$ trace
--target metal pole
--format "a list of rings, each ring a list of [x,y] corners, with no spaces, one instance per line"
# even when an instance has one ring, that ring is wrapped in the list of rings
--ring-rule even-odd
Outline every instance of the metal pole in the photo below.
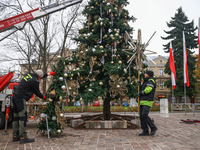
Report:
[[[174,111],[174,102],[175,100],[174,95],[173,84],[172,87],[172,109],[171,110],[173,114]]]
[[[48,125],[48,121],[47,114],[46,115],[46,122],[47,128],[48,138],[50,138],[49,129]]]

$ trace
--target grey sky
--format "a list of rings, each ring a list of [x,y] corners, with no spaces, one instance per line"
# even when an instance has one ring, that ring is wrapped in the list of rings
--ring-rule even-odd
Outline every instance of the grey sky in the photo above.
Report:
[[[135,30],[134,34],[134,38],[137,38],[137,33],[138,29],[141,29],[142,33],[142,42],[146,43],[153,33],[155,30],[156,32],[155,36],[152,39],[149,46],[148,45],[147,49],[155,51],[160,55],[169,55],[165,53],[164,53],[162,44],[166,44],[166,41],[163,40],[159,37],[164,36],[165,38],[166,34],[165,35],[164,30],[168,31],[170,30],[167,26],[166,22],[170,22],[172,16],[173,18],[175,14],[176,13],[178,8],[181,7],[190,21],[194,20],[195,26],[198,26],[198,19],[200,16],[200,0],[129,0],[130,4],[130,5],[126,7],[128,8],[130,15],[132,15],[137,18],[136,22],[130,24]],[[195,49],[195,53],[199,53],[197,49]]]
[[[198,17],[200,17],[200,0],[129,0],[130,4],[127,8],[129,11],[130,15],[132,15],[137,18],[136,22],[134,23],[130,23],[130,24],[135,30],[135,31],[132,37],[137,38],[137,33],[138,29],[142,29],[142,42],[146,43],[153,33],[156,31],[155,35],[152,39],[149,46],[148,45],[147,49],[155,51],[160,55],[167,55],[168,57],[168,54],[164,53],[162,44],[166,44],[166,41],[163,40],[159,37],[164,36],[166,36],[163,30],[167,30],[168,31],[169,29],[166,24],[167,21],[168,23],[175,14],[180,6],[184,9],[183,10],[190,21],[194,20],[196,27],[198,24]],[[13,63],[9,62],[5,64],[1,62],[0,63],[1,67],[0,68],[9,68],[8,66],[13,66]],[[195,49],[195,53],[199,53],[197,49]],[[9,65],[7,66],[8,63]]]

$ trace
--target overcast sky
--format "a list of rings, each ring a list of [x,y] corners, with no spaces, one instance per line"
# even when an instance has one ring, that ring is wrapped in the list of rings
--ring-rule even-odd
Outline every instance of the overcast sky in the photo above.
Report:
[[[164,53],[162,45],[167,43],[167,41],[161,39],[161,36],[166,36],[166,35],[163,30],[169,31],[169,29],[166,24],[166,22],[170,22],[172,16],[173,18],[175,14],[176,13],[178,8],[181,7],[190,21],[194,20],[195,24],[195,26],[198,26],[198,19],[200,16],[200,0],[129,0],[130,4],[127,8],[129,11],[130,15],[132,15],[137,18],[136,22],[134,23],[130,23],[130,24],[135,30],[135,31],[132,37],[137,38],[137,33],[138,29],[141,29],[142,33],[142,42],[146,43],[153,33],[156,31],[155,35],[152,39],[149,46],[148,45],[147,49],[155,51],[159,55],[163,55],[168,56],[168,54]],[[10,63],[9,64],[11,65],[5,66],[3,65],[5,64],[0,62],[1,67],[0,68],[10,68],[7,66],[11,66],[14,64]],[[197,49],[195,49],[195,53],[199,53]]]
[[[130,15],[132,15],[137,18],[136,22],[130,24],[135,30],[134,34],[134,38],[137,38],[137,33],[138,29],[141,29],[142,33],[142,42],[146,43],[153,33],[156,31],[155,35],[152,39],[149,46],[148,45],[147,49],[155,51],[160,55],[169,55],[165,53],[164,53],[162,44],[166,44],[166,41],[161,39],[161,36],[166,37],[164,30],[168,31],[171,30],[167,26],[166,22],[170,22],[172,16],[173,18],[176,12],[177,14],[177,9],[181,6],[183,10],[188,18],[189,22],[190,21],[194,20],[195,26],[198,26],[198,19],[200,16],[200,0],[129,0],[130,4],[130,5],[126,7],[128,8]],[[197,49],[195,49],[195,53],[199,53]]]

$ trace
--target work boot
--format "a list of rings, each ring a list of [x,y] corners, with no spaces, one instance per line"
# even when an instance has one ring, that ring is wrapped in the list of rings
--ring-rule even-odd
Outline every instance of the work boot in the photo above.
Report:
[[[155,134],[158,129],[156,128],[154,129],[152,129],[150,134],[151,136],[155,135]]]
[[[35,142],[35,139],[30,139],[26,137],[21,137],[20,140],[20,144],[28,143]]]
[[[13,136],[13,142],[19,141],[20,139],[20,137],[18,136]]]
[[[147,132],[143,132],[138,135],[140,136],[149,136],[149,133]]]

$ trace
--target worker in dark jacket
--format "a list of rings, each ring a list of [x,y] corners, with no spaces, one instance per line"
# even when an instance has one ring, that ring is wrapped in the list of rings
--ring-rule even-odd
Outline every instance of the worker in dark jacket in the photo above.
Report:
[[[33,142],[36,140],[28,138],[25,131],[26,131],[27,112],[26,101],[28,101],[32,96],[34,94],[40,98],[45,99],[47,98],[40,92],[39,87],[40,79],[47,76],[47,74],[44,74],[42,70],[36,70],[34,74],[30,73],[26,74],[17,87],[17,89],[14,93],[13,97],[14,111],[13,130],[13,142],[18,141],[20,141],[20,143],[24,143]]]
[[[149,71],[151,70],[147,71],[146,72],[144,75],[144,81],[140,88],[140,93],[138,94],[140,102],[140,115],[141,127],[143,131],[143,132],[138,135],[141,136],[148,136],[149,134],[149,126],[151,130],[151,131],[150,135],[154,135],[157,130],[157,128],[153,122],[152,121],[150,117],[148,116],[150,108],[152,107],[154,101],[153,100],[156,87],[156,83],[154,78],[153,77],[154,74],[153,71]]]

